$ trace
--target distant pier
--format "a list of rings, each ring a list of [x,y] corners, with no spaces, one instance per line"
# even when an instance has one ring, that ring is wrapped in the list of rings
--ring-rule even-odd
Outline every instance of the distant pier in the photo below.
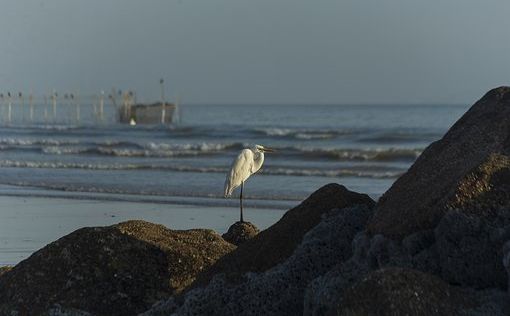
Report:
[[[139,124],[171,124],[177,120],[174,114],[177,114],[177,102],[167,102],[164,98],[163,82],[161,79],[161,100],[150,103],[137,103],[137,93],[131,90],[123,91],[114,89],[108,94],[102,91],[96,94],[81,94],[77,91],[60,93],[56,90],[42,95],[35,95],[31,92],[25,93],[21,91],[14,92],[10,91],[0,92],[0,125],[4,126],[17,125],[95,125],[117,123],[122,123],[134,125]]]

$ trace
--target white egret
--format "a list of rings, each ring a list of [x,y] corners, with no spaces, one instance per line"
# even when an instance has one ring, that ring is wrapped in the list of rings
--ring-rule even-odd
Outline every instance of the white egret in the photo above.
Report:
[[[234,160],[230,170],[226,178],[224,189],[224,194],[225,198],[229,197],[236,188],[240,186],[241,187],[240,196],[240,222],[244,222],[243,217],[243,206],[242,202],[244,182],[253,174],[257,172],[261,167],[263,165],[265,152],[274,152],[274,150],[260,145],[256,145],[252,148],[243,149],[239,155]]]

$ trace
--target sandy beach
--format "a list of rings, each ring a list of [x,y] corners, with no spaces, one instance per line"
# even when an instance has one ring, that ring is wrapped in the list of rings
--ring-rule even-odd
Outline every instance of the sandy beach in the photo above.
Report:
[[[140,203],[113,201],[102,201],[82,199],[73,199],[37,197],[0,196],[0,266],[16,264],[47,244],[81,227],[100,226],[105,226],[133,219],[140,219],[164,225],[169,228],[176,229],[210,228],[221,234],[225,232],[231,224],[238,220],[239,210],[233,207],[213,207],[152,203]],[[256,209],[247,207],[245,211],[245,218],[261,229],[266,228],[276,222],[283,214],[285,210],[269,209]]]

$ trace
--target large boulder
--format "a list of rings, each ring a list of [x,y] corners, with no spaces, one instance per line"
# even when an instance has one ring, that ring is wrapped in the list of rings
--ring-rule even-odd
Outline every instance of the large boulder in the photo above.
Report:
[[[294,251],[301,242],[305,234],[320,222],[322,215],[333,209],[340,209],[357,205],[365,205],[371,208],[376,203],[367,195],[350,191],[343,186],[336,184],[328,184],[316,191],[299,205],[290,210],[276,223],[241,245],[237,249],[223,257],[197,277],[196,285],[206,285],[215,274],[225,273],[234,279],[247,272],[263,272],[286,260]]]
[[[15,311],[22,315],[37,315],[56,308],[75,309],[86,311],[98,315],[134,315],[147,309],[156,301],[177,293],[190,284],[198,273],[212,264],[219,258],[235,248],[232,244],[226,242],[215,231],[202,229],[179,231],[170,230],[163,226],[141,221],[130,221],[107,227],[82,228],[48,245],[0,276],[0,314],[10,314]]]
[[[474,217],[499,220],[494,216],[500,208],[510,209],[510,87],[501,87],[490,91],[480,100],[460,119],[452,127],[442,139],[430,145],[404,175],[400,177],[380,199],[377,205],[375,214],[366,228],[371,235],[382,234],[388,237],[399,240],[412,233],[435,228],[443,216],[450,210],[457,209]]]

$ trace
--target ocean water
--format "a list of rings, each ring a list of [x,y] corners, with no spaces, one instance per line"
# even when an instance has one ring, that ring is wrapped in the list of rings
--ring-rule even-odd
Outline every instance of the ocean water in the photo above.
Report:
[[[340,183],[355,191],[366,193],[377,199],[413,162],[428,144],[440,138],[447,130],[469,107],[459,105],[182,105],[181,110],[181,123],[170,126],[128,126],[115,123],[110,112],[103,123],[95,123],[86,108],[82,108],[80,125],[75,122],[71,112],[57,124],[49,124],[36,113],[39,120],[31,124],[14,119],[8,124],[5,120],[5,105],[1,112],[0,127],[0,195],[33,196],[54,196],[66,198],[77,198],[136,201],[211,206],[234,206],[238,204],[236,191],[233,199],[224,199],[222,195],[225,178],[232,161],[243,147],[259,144],[275,148],[277,153],[267,154],[263,169],[246,182],[244,194],[245,206],[257,208],[285,208],[294,205],[321,186],[333,182]]]

